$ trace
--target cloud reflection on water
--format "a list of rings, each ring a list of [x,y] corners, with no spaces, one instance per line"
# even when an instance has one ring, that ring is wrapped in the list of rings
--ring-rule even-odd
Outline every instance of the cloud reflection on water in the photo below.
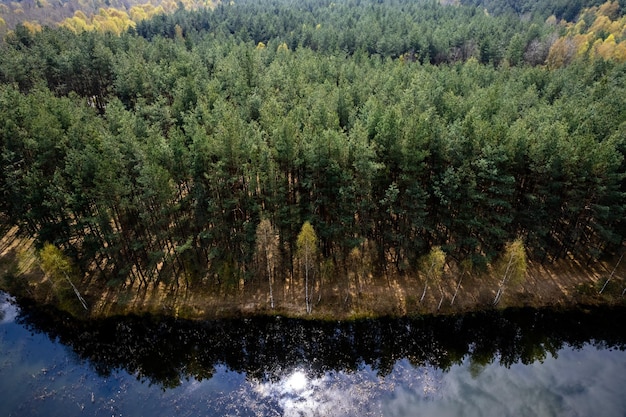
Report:
[[[103,322],[97,328],[42,316],[41,327],[25,326],[25,318],[14,317],[18,310],[5,299],[0,299],[3,325],[0,329],[0,392],[11,391],[11,397],[0,402],[0,415],[63,417],[89,415],[105,416],[116,415],[197,417],[202,416],[267,416],[306,417],[381,416],[390,417],[437,416],[625,416],[626,406],[626,352],[610,349],[626,345],[614,313],[590,317],[575,313],[555,317],[544,313],[486,316],[414,321],[404,326],[404,321],[382,321],[331,325],[282,320],[257,323],[219,322],[194,326],[182,321],[155,322],[142,318]]]
[[[456,416],[475,417],[538,416],[580,416],[601,415],[605,417],[623,417],[626,410],[626,363],[622,359],[625,353],[607,350],[599,351],[593,346],[587,345],[580,349],[563,348],[559,353],[558,359],[549,355],[542,363],[538,361],[528,365],[517,363],[508,368],[496,362],[487,365],[477,374],[473,373],[468,359],[439,376],[440,387],[434,397],[426,395],[406,385],[399,385],[392,397],[382,408],[384,416],[395,417],[435,416],[439,417]]]
[[[18,314],[18,308],[14,303],[14,299],[6,294],[0,292],[0,324],[14,322]]]
[[[623,389],[626,385],[626,365],[623,352],[606,350],[600,351],[589,344],[580,349],[565,348],[559,351],[558,359],[549,355],[544,361],[525,365],[518,362],[507,368],[495,361],[486,365],[477,374],[468,359],[446,371],[430,366],[414,366],[407,360],[399,360],[390,374],[382,377],[366,365],[355,372],[327,372],[320,376],[301,368],[290,370],[277,380],[265,381],[245,380],[232,394],[231,400],[239,400],[233,411],[245,415],[299,417],[333,416],[438,417],[465,416],[469,417],[544,416],[578,416],[601,415],[605,417],[623,417],[626,409],[626,400]]]
[[[265,381],[248,381],[249,386],[243,386],[234,395],[246,399],[243,409],[256,410],[255,415],[279,415],[287,417],[346,416],[385,416],[384,405],[391,399],[395,398],[396,391],[402,387],[407,387],[427,398],[434,398],[440,388],[442,372],[430,367],[413,368],[407,360],[400,360],[389,375],[382,377],[368,366],[364,366],[356,372],[328,372],[320,376],[306,372],[302,367],[286,373],[279,380]],[[270,404],[274,404],[270,413],[266,406]]]
[[[250,387],[242,387],[241,394],[247,395],[248,404],[275,404],[275,412],[285,417],[346,416],[377,416],[382,414],[371,409],[371,395],[381,389],[381,383],[372,371],[367,369],[351,374],[340,372],[327,373],[321,376],[316,376],[301,369],[295,369],[285,375],[277,381],[250,381]]]

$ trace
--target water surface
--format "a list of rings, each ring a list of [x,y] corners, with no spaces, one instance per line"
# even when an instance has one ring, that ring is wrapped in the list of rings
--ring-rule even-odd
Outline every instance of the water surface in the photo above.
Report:
[[[297,416],[626,416],[626,338],[621,326],[626,316],[624,309],[598,310],[591,312],[560,312],[523,310],[441,318],[366,320],[352,323],[327,323],[271,318],[214,321],[199,323],[141,316],[79,323],[57,312],[45,311],[29,306],[17,307],[4,293],[0,297],[0,416]]]

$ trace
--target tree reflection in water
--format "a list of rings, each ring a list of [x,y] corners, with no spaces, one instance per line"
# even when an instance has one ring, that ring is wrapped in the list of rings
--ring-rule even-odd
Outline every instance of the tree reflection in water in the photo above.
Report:
[[[496,360],[505,367],[518,362],[525,364],[544,360],[548,354],[553,355],[566,344],[577,348],[589,343],[624,349],[626,334],[615,326],[626,318],[626,308],[600,308],[591,312],[536,310],[527,309],[469,314],[464,316],[366,320],[330,323],[272,317],[221,320],[202,322],[136,316],[85,322],[73,320],[62,314],[25,305],[20,320],[33,331],[46,333],[49,337],[71,347],[80,358],[88,359],[100,375],[108,375],[115,370],[122,369],[143,379],[166,388],[177,387],[183,379],[205,380],[212,377],[217,365],[225,365],[228,369],[245,374],[247,378],[260,384],[284,381],[289,385],[277,389],[305,390],[314,381],[322,381],[326,372],[350,373],[368,366],[378,377],[388,375],[398,361],[404,360],[416,367],[427,366],[444,371],[468,358],[475,370]]]

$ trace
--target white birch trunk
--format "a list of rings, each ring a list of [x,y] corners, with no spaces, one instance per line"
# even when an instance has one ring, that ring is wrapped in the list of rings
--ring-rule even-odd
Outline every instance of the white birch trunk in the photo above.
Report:
[[[80,293],[77,288],[70,279],[68,275],[64,272],[64,275],[66,279],[70,284],[73,289],[74,292],[77,297],[85,310],[88,311],[87,303],[86,302]]]
[[[455,290],[455,292],[451,300],[451,301],[450,305],[452,306],[455,300],[457,295],[460,288],[464,273],[464,271],[461,275]]]
[[[624,255],[624,253],[623,252],[619,259],[612,272],[605,282],[603,286],[599,292],[599,294],[602,294],[609,282],[611,280],[615,273],[617,268],[621,261]],[[624,293],[623,291],[622,296]]]
[[[311,313],[309,294],[308,281],[309,270],[308,253],[308,247],[305,247],[305,302],[307,315]]]
[[[496,295],[493,302],[494,307],[499,302],[501,297],[507,280],[508,280],[510,267],[511,267],[514,256],[514,254],[511,254],[509,261],[502,280],[500,284]]]

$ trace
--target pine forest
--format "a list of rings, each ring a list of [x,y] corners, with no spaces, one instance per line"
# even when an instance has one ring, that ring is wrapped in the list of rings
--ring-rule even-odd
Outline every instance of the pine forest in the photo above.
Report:
[[[504,264],[498,295],[527,260],[547,265],[568,256],[586,263],[621,254],[626,230],[626,16],[619,2],[584,1],[508,0],[238,0],[193,8],[182,3],[119,25],[125,12],[101,8],[97,19],[79,11],[52,24],[17,23],[7,28],[0,49],[0,220],[36,240],[46,271],[66,276],[77,295],[91,282],[106,288],[145,288],[157,286],[220,293],[252,291],[263,295],[268,305],[294,290],[308,313],[330,293],[347,303],[349,297],[393,276],[421,277],[417,298],[440,292],[445,271],[489,270]]]

